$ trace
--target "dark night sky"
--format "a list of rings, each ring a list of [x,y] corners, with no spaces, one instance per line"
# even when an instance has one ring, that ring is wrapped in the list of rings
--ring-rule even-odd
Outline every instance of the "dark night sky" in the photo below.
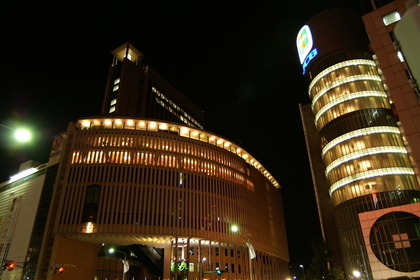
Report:
[[[320,235],[308,162],[297,103],[308,103],[307,91],[294,45],[297,32],[308,19],[326,9],[337,7],[354,7],[362,13],[370,10],[367,0],[315,1],[206,1],[142,1],[95,5],[79,1],[52,5],[15,3],[4,9],[2,19],[0,103],[0,124],[16,127],[25,123],[37,132],[33,142],[24,146],[9,140],[10,131],[0,127],[0,182],[7,180],[9,175],[14,174],[21,162],[31,159],[46,163],[54,134],[66,130],[68,122],[84,117],[100,113],[107,74],[112,58],[110,51],[129,41],[146,56],[145,64],[149,65],[205,112],[205,129],[225,137],[237,143],[259,160],[282,186],[291,262],[308,264],[312,255],[309,242]]]

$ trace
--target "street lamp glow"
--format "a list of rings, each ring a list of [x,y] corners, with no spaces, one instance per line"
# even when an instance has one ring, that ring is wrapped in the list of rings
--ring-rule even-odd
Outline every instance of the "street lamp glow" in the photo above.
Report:
[[[16,140],[18,140],[20,142],[26,142],[30,140],[31,138],[31,134],[28,130],[24,129],[17,129],[14,134]]]
[[[233,232],[237,232],[239,229],[236,225],[232,225],[231,228],[231,229]]]
[[[355,270],[354,272],[353,270],[353,275],[357,278],[358,278],[362,275],[361,274],[359,271]]]
[[[125,278],[125,274],[129,269],[129,264],[128,264],[125,252],[117,250],[113,249],[115,248],[111,248],[107,251],[112,254],[115,252],[118,252],[123,254],[124,255],[123,266],[122,280],[126,279]]]
[[[25,142],[29,141],[32,137],[32,135],[30,131],[26,129],[21,128],[17,129],[3,124],[0,124],[0,127],[3,127],[14,131],[14,138],[19,142]]]

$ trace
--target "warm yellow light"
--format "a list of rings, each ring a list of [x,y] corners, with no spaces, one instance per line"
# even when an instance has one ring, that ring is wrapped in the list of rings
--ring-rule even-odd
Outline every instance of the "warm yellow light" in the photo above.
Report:
[[[384,168],[366,171],[346,177],[338,181],[331,186],[329,191],[330,195],[335,191],[340,188],[346,185],[355,181],[371,178],[376,177],[390,175],[413,175],[415,174],[412,168],[402,167],[391,167],[389,168]]]
[[[248,162],[249,162],[258,170],[278,189],[280,186],[266,169],[258,163],[253,157],[230,142],[206,132],[194,129],[190,130],[190,128],[170,123],[159,123],[159,127],[162,129],[168,129],[170,126],[170,131],[179,132],[179,136],[198,139],[199,135],[201,140],[210,144],[215,145],[240,156]],[[154,121],[137,120],[127,119],[108,119],[97,118],[91,119],[79,120],[80,127],[87,127],[95,129],[99,129],[104,126],[108,129],[112,128],[119,129],[123,128],[122,123],[126,124],[126,129],[134,129],[133,125],[135,125],[135,129],[156,131],[158,124]],[[117,161],[116,158],[121,154],[118,152],[110,152],[105,155],[97,153],[82,158],[79,154],[74,154],[72,163],[86,163],[87,161],[90,163],[94,162],[98,163],[107,160]],[[119,163],[126,163],[131,160],[136,160],[134,157],[127,155],[120,158]],[[210,170],[205,171],[214,176],[216,168],[214,166],[210,166]],[[151,158],[143,159],[143,155],[141,160],[143,164],[151,164]],[[106,142],[106,145],[113,146],[119,146],[115,141],[111,143]],[[197,160],[192,163],[192,168],[197,169]],[[124,141],[124,145],[132,145],[132,140],[130,141]],[[98,139],[99,146],[103,146],[103,140]],[[149,147],[149,143],[143,143],[144,147]],[[135,121],[139,121],[136,126]],[[186,149],[183,153],[187,153]],[[113,127],[113,120],[115,125]]]
[[[356,130],[342,135],[336,138],[330,142],[323,148],[322,153],[323,156],[331,149],[337,145],[343,142],[353,138],[359,137],[365,135],[380,133],[389,133],[400,134],[400,133],[399,129],[395,127],[383,126],[379,126],[375,127],[370,127]]]
[[[333,100],[333,101],[328,103],[317,112],[315,118],[315,122],[318,122],[319,118],[326,112],[332,108],[340,104],[353,99],[369,97],[378,97],[387,98],[387,96],[385,92],[379,91],[362,91],[360,92],[356,92],[342,96]],[[348,106],[347,107],[347,111],[349,111]]]
[[[326,167],[326,174],[328,174],[331,170],[344,163],[352,160],[370,155],[385,153],[399,153],[406,154],[407,150],[403,147],[393,146],[382,146],[380,147],[375,147],[366,149],[348,154],[335,160],[330,164]]]
[[[365,74],[361,75],[356,75],[342,78],[334,82],[329,84],[323,88],[316,94],[312,100],[312,108],[314,108],[314,104],[326,93],[330,90],[343,84],[344,84],[356,81],[368,80],[372,80],[381,82],[381,78],[376,75],[372,75]]]
[[[134,121],[132,120],[127,120],[126,124],[130,126],[134,125]]]
[[[318,74],[312,81],[309,86],[309,89],[313,89],[311,88],[321,79],[322,79],[328,74],[338,69],[340,69],[348,66],[352,66],[356,65],[360,67],[361,65],[374,66],[375,66],[375,64],[372,60],[360,59],[356,59],[354,60],[350,60],[339,63],[336,64],[327,68]]]
[[[82,121],[81,125],[82,123],[82,127],[89,127],[90,125],[90,121],[86,120]]]

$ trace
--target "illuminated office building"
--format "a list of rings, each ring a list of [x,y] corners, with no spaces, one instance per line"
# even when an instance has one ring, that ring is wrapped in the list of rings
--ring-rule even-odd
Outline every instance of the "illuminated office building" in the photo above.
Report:
[[[403,276],[420,276],[420,246],[419,239],[420,191],[417,178],[389,102],[381,76],[382,72],[378,67],[368,47],[369,43],[361,17],[350,9],[333,9],[321,13],[310,19],[300,31],[297,38],[297,46],[304,74],[309,87],[310,105],[300,106],[305,133],[322,228],[325,239],[335,251],[340,252],[341,259],[336,262],[342,264],[347,277],[353,277],[353,272],[360,272],[362,279],[384,279]]]
[[[66,135],[73,140],[69,149],[67,170],[62,189],[64,199],[57,212],[57,221],[55,232],[62,239],[56,238],[54,247],[66,246],[67,239],[71,239],[73,248],[78,247],[86,251],[85,243],[126,245],[141,244],[164,249],[164,278],[217,279],[217,268],[222,269],[222,278],[249,279],[277,279],[286,277],[288,255],[281,200],[278,190],[279,185],[257,160],[237,145],[221,137],[208,132],[174,123],[143,119],[102,117],[81,119],[70,125]],[[256,250],[257,259],[252,260],[253,277],[249,276],[248,240]],[[71,257],[66,249],[55,255],[55,262],[69,262]],[[85,272],[98,276],[110,277],[98,267],[96,271]],[[97,199],[90,199],[90,192],[96,192]],[[236,233],[231,230],[233,225],[240,229]]]
[[[398,117],[398,123],[401,131],[415,171],[418,176],[420,175],[420,89],[419,85],[420,75],[420,56],[418,51],[420,48],[420,7],[417,1],[397,0],[383,6],[378,6],[376,10],[363,16],[366,31],[369,37],[371,47],[375,54],[375,57],[380,68],[383,80],[394,112]]]
[[[29,161],[21,165],[19,173],[10,177],[10,180],[0,184],[0,263],[3,268],[6,263],[13,264],[14,268],[11,270],[6,269],[0,271],[0,279],[20,279],[20,275],[22,274],[23,264],[28,261],[25,257],[27,253],[28,247],[36,248],[40,248],[42,241],[42,233],[45,227],[48,213],[42,210],[48,209],[49,203],[51,199],[51,192],[57,169],[56,166],[50,166],[47,164],[41,164],[33,161]]]
[[[203,129],[204,117],[204,113],[149,66],[142,66],[142,60],[145,56],[128,42],[111,52],[114,57],[112,65],[110,66],[102,110],[102,115],[119,116],[126,116],[156,119],[180,123]]]
[[[27,248],[26,259],[37,260],[37,266],[27,265],[22,271],[23,279],[95,279],[100,280],[121,278],[123,266],[117,258],[128,259],[130,267],[124,279],[195,279],[239,279],[243,280],[284,279],[288,277],[288,252],[280,186],[270,173],[249,153],[231,141],[200,128],[202,119],[196,115],[190,103],[182,103],[187,98],[174,95],[175,90],[155,75],[146,79],[144,87],[153,98],[146,102],[146,111],[160,113],[156,115],[139,116],[136,105],[144,90],[125,95],[123,85],[141,83],[147,69],[139,64],[135,56],[136,50],[130,45],[124,45],[122,59],[117,54],[111,67],[102,114],[80,119],[69,124],[66,132],[60,136],[61,150],[52,152],[58,167],[50,208],[41,247],[35,249]],[[50,270],[58,265],[66,267],[64,273],[57,276]],[[167,120],[175,113],[182,117],[181,121]],[[109,87],[113,84],[121,86],[110,94]],[[109,248],[116,248],[114,256],[107,252]],[[122,66],[120,71],[114,70],[118,65]]]

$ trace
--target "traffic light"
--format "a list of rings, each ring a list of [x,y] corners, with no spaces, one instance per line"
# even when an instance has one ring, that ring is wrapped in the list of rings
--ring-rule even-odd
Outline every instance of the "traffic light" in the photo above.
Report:
[[[5,263],[2,268],[2,270],[6,270],[7,269],[9,271],[13,270],[15,266],[15,264],[13,263]]]

